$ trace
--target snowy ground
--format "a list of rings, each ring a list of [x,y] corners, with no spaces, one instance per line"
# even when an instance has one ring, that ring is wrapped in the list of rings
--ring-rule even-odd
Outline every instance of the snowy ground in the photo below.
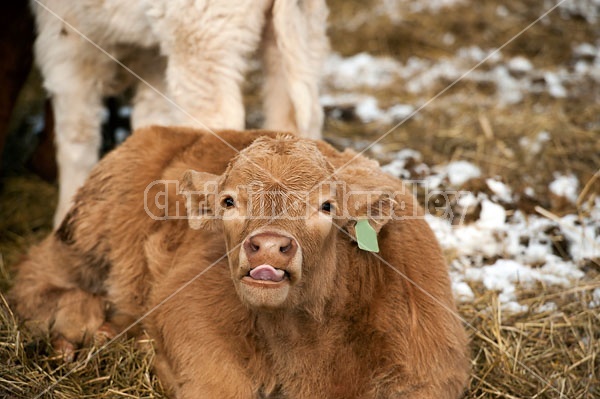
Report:
[[[581,268],[587,260],[600,258],[600,197],[583,210],[588,212],[588,216],[569,214],[561,218],[539,208],[541,215],[528,215],[519,210],[511,210],[517,199],[509,187],[497,179],[487,178],[486,183],[492,195],[463,191],[458,188],[472,178],[480,177],[479,167],[465,161],[456,161],[445,165],[434,167],[434,172],[424,180],[416,182],[430,191],[444,190],[460,194],[448,203],[448,210],[442,218],[428,214],[426,218],[446,253],[453,254],[450,269],[455,294],[460,301],[467,301],[475,298],[470,285],[481,282],[486,289],[499,291],[499,301],[507,311],[527,311],[525,305],[520,305],[515,294],[517,286],[532,287],[536,284],[570,286],[576,284],[584,275]],[[551,191],[569,201],[576,201],[580,189],[576,177],[558,175],[549,187]],[[401,151],[398,159],[383,167],[388,172],[397,176],[410,176],[411,171],[402,168],[406,151]],[[564,253],[558,253],[554,243],[556,237],[564,237],[565,241],[560,247]],[[476,221],[464,222],[464,216],[479,210]],[[596,296],[600,301],[600,289],[596,289]],[[419,169],[429,169],[425,164]],[[599,306],[597,302],[589,306]]]
[[[331,55],[325,64],[326,80],[329,89],[337,94],[326,93],[321,99],[322,105],[328,107],[353,104],[357,115],[362,121],[367,123],[379,120],[383,122],[400,122],[413,113],[415,109],[427,104],[431,97],[420,97],[418,93],[426,93],[441,81],[453,82],[460,80],[492,84],[496,89],[496,93],[487,100],[501,106],[521,102],[525,94],[534,94],[546,93],[555,98],[564,98],[570,95],[577,95],[577,91],[589,81],[600,83],[600,40],[597,44],[582,43],[573,48],[573,64],[569,67],[559,66],[544,68],[535,68],[529,60],[521,56],[509,58],[503,56],[502,51],[498,49],[482,49],[476,46],[459,49],[453,58],[432,61],[412,57],[404,64],[389,57],[376,57],[364,52],[345,58],[335,54]],[[396,104],[390,107],[381,109],[375,96],[359,92],[361,88],[381,89],[394,84],[400,84],[408,92],[417,96],[414,104]],[[478,68],[485,63],[485,70]]]
[[[577,211],[559,216],[538,205],[533,212],[524,212],[516,205],[523,196],[534,198],[540,194],[531,187],[515,191],[496,176],[484,176],[478,166],[465,160],[456,160],[440,165],[429,165],[419,152],[409,148],[405,148],[394,154],[385,154],[387,173],[414,181],[426,191],[447,190],[457,194],[447,202],[448,211],[441,216],[428,215],[427,220],[450,259],[450,269],[456,296],[462,301],[473,300],[476,286],[498,291],[504,309],[514,312],[526,310],[526,306],[519,303],[516,293],[518,287],[574,286],[584,277],[584,268],[587,262],[600,260],[600,197],[589,199],[586,183],[567,171],[556,170],[547,190],[553,198],[572,205]],[[568,64],[537,66],[525,56],[506,56],[501,48],[460,47],[453,56],[439,59],[410,58],[405,62],[386,56],[377,56],[364,52],[346,57],[333,53],[326,62],[326,89],[321,101],[333,119],[347,117],[348,110],[363,123],[378,124],[383,135],[388,128],[412,118],[419,118],[421,109],[425,109],[440,91],[460,80],[494,87],[493,94],[483,99],[497,108],[517,105],[531,96],[542,95],[558,100],[576,97],[591,85],[600,83],[600,39],[573,44]],[[402,18],[401,10],[439,12],[464,1],[406,2],[383,1],[372,9],[357,15],[346,23],[349,31],[365,23],[373,16],[388,13],[391,20],[400,23]],[[597,23],[600,7],[599,0],[568,1],[555,10],[564,18],[583,17],[591,24]],[[534,158],[552,138],[552,133],[540,131],[532,136],[520,138],[518,145]],[[412,102],[390,101],[389,87],[402,87]],[[473,179],[485,179],[486,190],[470,191],[462,189]],[[505,18],[509,12],[504,6],[497,6],[497,18]],[[447,45],[455,44],[455,36],[446,33],[442,38]],[[591,306],[600,306],[600,289],[596,289]],[[554,303],[547,303],[544,310],[553,310]],[[548,8],[557,3],[546,1]],[[374,153],[382,150],[375,146]]]

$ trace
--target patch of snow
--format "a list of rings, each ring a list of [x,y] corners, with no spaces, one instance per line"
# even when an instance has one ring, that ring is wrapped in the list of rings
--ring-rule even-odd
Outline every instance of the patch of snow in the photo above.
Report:
[[[327,58],[324,67],[325,80],[336,88],[344,90],[352,89],[362,87],[367,87],[378,88],[386,86],[392,83],[398,74],[401,67],[400,63],[389,57],[376,57],[364,52],[346,58],[334,53]]]
[[[507,185],[500,181],[493,179],[489,178],[485,180],[488,187],[495,195],[499,200],[508,203],[512,202],[512,191]]]
[[[480,62],[484,60],[492,64],[499,62],[502,58],[502,53],[498,49],[494,49],[484,50],[477,46],[470,46],[458,49],[457,56],[459,59],[463,59],[471,61]]]
[[[600,219],[592,217],[590,220],[580,220],[577,215],[566,215],[560,219],[560,223],[561,229],[570,246],[569,250],[572,257],[575,261],[580,261],[586,259],[593,259],[600,258],[600,235],[598,232],[599,223]]]
[[[378,16],[381,15],[385,15],[389,16],[391,23],[397,23],[401,21],[400,12],[400,7],[398,7],[398,2],[394,0],[380,0],[378,5],[377,3],[373,9],[373,13]]]
[[[578,189],[579,183],[577,177],[573,174],[566,175],[562,175],[556,172],[554,175],[555,180],[550,183],[549,188],[552,193],[558,196],[564,197],[570,201],[570,202],[575,203],[577,199],[578,195]]]
[[[551,137],[550,134],[546,131],[542,131],[538,134],[537,138],[537,142],[542,143],[548,142],[549,141]]]
[[[432,174],[430,175],[425,177],[425,184],[428,189],[433,190],[439,188],[442,184],[444,180],[444,175],[438,174]]]
[[[482,282],[486,288],[500,291],[499,298],[504,309],[508,311],[521,311],[526,309],[516,301],[516,286],[520,285],[530,287],[538,282],[547,285],[569,286],[585,275],[576,264],[582,259],[598,257],[600,253],[600,234],[597,230],[597,221],[591,217],[575,224],[576,215],[567,215],[557,222],[533,215],[525,215],[517,210],[509,219],[504,208],[490,200],[484,194],[479,193],[482,209],[480,219],[470,224],[453,226],[451,221],[426,214],[425,219],[434,232],[442,247],[456,256],[450,265],[455,286],[463,282]],[[567,240],[567,251],[572,260],[564,260],[553,253],[552,235],[558,227]],[[487,264],[486,260],[496,259],[493,264]]]
[[[480,219],[476,223],[476,225],[485,229],[500,229],[504,226],[506,219],[506,210],[502,206],[491,201],[486,199],[484,199],[481,204],[482,208],[481,210]]]
[[[574,275],[572,271],[552,264],[549,264],[537,269],[532,268],[512,259],[498,259],[494,264],[481,267],[468,269],[465,278],[469,281],[481,281],[487,289],[499,292],[499,300],[504,306],[508,305],[509,307],[518,308],[516,293],[517,286],[531,287],[537,282],[550,285],[559,285],[566,286],[570,284]],[[580,278],[581,274],[575,274]]]
[[[596,47],[589,43],[581,43],[573,48],[573,52],[575,56],[579,57],[592,58],[592,59],[597,57],[598,55],[598,50]]]
[[[466,3],[465,0],[429,0],[425,1],[410,1],[410,10],[415,13],[419,13],[425,11],[438,12],[443,9]]]
[[[535,196],[535,191],[531,186],[530,188],[529,186],[524,189],[524,194],[532,198],[536,197]]]
[[[442,248],[449,249],[453,249],[457,244],[457,240],[455,235],[453,231],[452,225],[445,220],[432,215],[426,212],[425,216],[425,220],[435,234]]]
[[[396,159],[402,160],[406,160],[413,159],[416,161],[421,161],[422,159],[422,154],[418,151],[411,149],[407,148],[399,151],[395,156]]]
[[[515,104],[521,102],[523,98],[523,93],[529,86],[528,82],[517,79],[512,76],[509,71],[508,68],[503,65],[498,65],[489,73],[480,74],[477,76],[480,76],[478,80],[483,81],[490,81],[495,83],[497,92],[496,95],[499,101],[504,104]]]
[[[510,313],[520,313],[525,312],[528,310],[528,306],[520,304],[519,303],[514,301],[510,301],[503,304],[502,308],[505,312]]]
[[[420,175],[426,175],[430,174],[431,170],[428,165],[424,163],[421,163],[417,165],[414,167],[415,174],[416,173]]]
[[[481,281],[488,290],[500,291],[499,298],[501,302],[508,302],[516,300],[515,294],[516,284],[531,282],[533,279],[533,270],[513,260],[499,259],[494,264],[476,269],[469,269],[466,275],[467,279]]]
[[[473,208],[477,206],[480,202],[478,198],[470,192],[465,193],[467,194],[461,196],[457,201],[457,205],[461,207],[463,209]]]
[[[558,310],[558,307],[555,302],[547,302],[543,304],[536,310],[540,313],[547,312],[554,312]]]
[[[448,32],[443,35],[442,40],[443,43],[448,46],[452,45],[455,43],[456,39],[454,35]]]
[[[564,17],[579,17],[583,18],[590,24],[595,24],[600,16],[600,0],[572,0],[568,1],[564,1],[560,2],[559,8],[561,13]]]
[[[543,75],[547,85],[549,94],[556,98],[563,98],[567,96],[567,89],[563,86],[562,81],[559,76],[555,72],[548,71]]]
[[[396,104],[388,109],[386,112],[388,116],[393,120],[398,122],[403,120],[409,117],[415,111],[415,107],[411,105],[407,104]]]
[[[457,300],[464,302],[469,301],[474,299],[474,294],[470,287],[466,282],[462,281],[456,281],[452,280],[452,289]]]
[[[574,62],[570,68],[551,66],[544,68],[535,68],[530,60],[523,56],[518,56],[506,59],[500,51],[472,46],[460,48],[453,56],[439,59],[435,61],[413,57],[402,63],[390,57],[378,57],[364,52],[345,58],[333,53],[326,61],[324,67],[324,80],[327,84],[325,90],[330,89],[348,93],[353,90],[365,87],[379,89],[398,83],[402,86],[404,91],[420,97],[418,101],[425,101],[431,98],[431,90],[440,84],[446,84],[460,79],[493,85],[497,90],[490,100],[505,106],[521,102],[525,95],[546,93],[556,98],[564,98],[570,95],[576,95],[583,82],[595,81],[600,83],[600,49],[589,43],[582,43],[573,48]],[[401,120],[410,115],[414,110],[412,105],[399,104],[384,112],[375,114],[386,123]],[[470,69],[484,60],[487,68]],[[449,36],[444,39],[447,44],[456,39]]]
[[[384,16],[388,18],[392,24],[399,24],[403,19],[403,14],[407,12],[414,13],[421,13],[426,12],[437,13],[447,8],[466,3],[466,0],[430,0],[426,1],[404,0],[382,0],[368,7],[361,7],[351,17],[344,21],[344,29],[351,32],[355,31],[362,26],[373,22],[374,18]]]
[[[343,93],[345,94],[334,94],[336,95],[328,94],[324,94],[320,96],[320,104],[325,107],[328,106],[344,105],[353,104],[359,101],[365,97],[365,96],[357,94]]]
[[[531,62],[526,58],[522,56],[518,56],[509,60],[507,65],[509,70],[514,73],[525,73],[533,71],[533,66]]]
[[[370,151],[374,154],[386,154],[387,152],[385,146],[381,145],[381,143],[376,143],[371,146]]]
[[[415,108],[411,105],[403,104],[397,104],[392,106],[387,109],[380,109],[377,98],[369,95],[365,95],[349,93],[343,93],[341,94],[325,94],[320,97],[320,103],[322,106],[335,107],[353,107],[356,114],[361,121],[367,123],[373,122],[386,123],[386,124],[400,122],[413,114]],[[333,117],[336,117],[335,110],[333,110]]]
[[[398,177],[402,179],[406,179],[410,178],[410,172],[405,169],[406,160],[396,159],[381,168],[385,172],[390,174],[393,176]]]
[[[412,159],[413,160],[419,162],[421,161],[422,157],[421,153],[412,149],[402,149],[395,155],[395,159],[388,164],[381,167],[383,171],[392,175],[404,179],[408,179],[412,177],[410,171],[405,168],[407,162]],[[429,168],[424,164],[418,164],[421,168],[425,167],[425,172],[429,172]]]
[[[436,64],[431,64],[427,61],[419,60],[415,58],[411,58],[407,63],[407,67],[403,72],[404,78],[407,80],[406,85],[406,90],[413,94],[417,94],[422,92],[429,88],[437,82],[443,79],[451,81],[455,80],[461,75],[461,71],[456,64],[446,60],[442,60]]]
[[[454,186],[460,186],[466,182],[471,179],[480,177],[481,173],[480,169],[475,165],[467,161],[453,161],[446,165],[445,172],[451,185]]]
[[[527,149],[528,154],[535,155],[539,154],[543,148],[543,147],[551,138],[550,134],[546,131],[541,131],[536,137],[533,141],[528,138],[530,137],[521,137],[519,141],[519,145],[525,149]]]
[[[510,14],[509,10],[503,5],[499,5],[496,9],[496,15],[501,18],[505,18],[509,16]]]
[[[357,104],[355,110],[356,114],[362,121],[367,123],[382,119],[384,117],[385,113],[379,108],[377,99],[373,97],[369,96]]]

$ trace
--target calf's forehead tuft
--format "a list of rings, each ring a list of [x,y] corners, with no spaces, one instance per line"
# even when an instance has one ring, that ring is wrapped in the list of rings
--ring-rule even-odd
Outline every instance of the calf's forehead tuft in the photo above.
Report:
[[[306,139],[302,139],[289,134],[278,134],[276,138],[266,136],[260,137],[240,153],[248,157],[259,157],[273,155],[293,155],[302,154],[309,155],[320,154],[314,141]]]
[[[314,141],[305,139],[301,139],[291,135],[279,135],[275,138],[267,137],[260,137],[239,154],[232,162],[228,172],[245,174],[257,178],[261,176],[279,176],[294,179],[302,177],[308,180],[327,178],[333,173],[333,168],[326,158],[319,150]]]

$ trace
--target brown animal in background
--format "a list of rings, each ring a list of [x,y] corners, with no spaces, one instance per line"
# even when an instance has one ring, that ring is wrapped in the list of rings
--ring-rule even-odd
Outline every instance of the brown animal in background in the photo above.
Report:
[[[30,253],[29,259],[21,265],[11,296],[16,310],[32,326],[51,333],[56,347],[68,354],[95,335],[124,329],[147,311],[152,311],[142,323],[157,346],[156,369],[162,381],[177,398],[246,398],[269,397],[300,398],[457,398],[463,391],[468,374],[465,332],[456,316],[447,269],[437,243],[413,197],[405,192],[402,182],[381,172],[376,163],[349,151],[341,153],[322,142],[263,132],[221,132],[219,137],[191,129],[154,127],[138,131],[98,165],[82,189],[61,227]],[[365,217],[378,234],[379,256],[357,248],[355,222]],[[180,188],[166,182],[181,179]]]

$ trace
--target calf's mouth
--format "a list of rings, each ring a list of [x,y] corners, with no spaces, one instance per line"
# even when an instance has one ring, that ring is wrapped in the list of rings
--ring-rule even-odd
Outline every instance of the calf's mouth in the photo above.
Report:
[[[250,285],[259,286],[266,288],[270,287],[275,288],[280,286],[283,284],[288,284],[290,280],[290,276],[288,271],[273,266],[268,264],[262,264],[249,270],[247,274],[242,278],[242,282]]]

